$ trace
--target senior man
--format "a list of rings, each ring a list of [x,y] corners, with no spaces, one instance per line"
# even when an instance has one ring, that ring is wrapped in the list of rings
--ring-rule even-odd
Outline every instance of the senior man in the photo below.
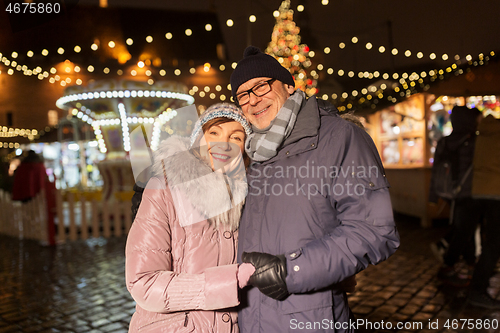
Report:
[[[246,150],[253,162],[248,170],[247,178],[249,189],[239,231],[238,261],[254,264],[255,272],[250,279],[251,286],[243,289],[239,314],[239,324],[241,332],[349,332],[356,328],[345,293],[338,283],[364,269],[370,264],[376,264],[386,259],[395,252],[399,245],[399,236],[396,229],[384,170],[375,146],[369,135],[353,123],[343,120],[335,109],[318,102],[315,96],[307,99],[301,90],[295,90],[293,77],[276,59],[263,53],[257,47],[249,46],[231,76],[231,86],[233,97],[251,123],[254,131],[246,141]]]

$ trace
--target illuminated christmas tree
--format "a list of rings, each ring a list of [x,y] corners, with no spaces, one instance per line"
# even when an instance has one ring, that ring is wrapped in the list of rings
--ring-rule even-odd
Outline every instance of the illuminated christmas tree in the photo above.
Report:
[[[293,20],[293,10],[290,9],[290,0],[286,0],[281,3],[280,9],[274,13],[277,21],[274,27],[271,41],[268,45],[265,52],[276,58],[283,66],[289,70],[294,77],[296,83],[296,87],[306,92],[309,97],[319,92],[316,87],[318,81],[308,73],[308,69],[313,64],[309,58],[310,52],[309,47],[305,44],[300,44],[301,38],[299,34],[300,30]]]

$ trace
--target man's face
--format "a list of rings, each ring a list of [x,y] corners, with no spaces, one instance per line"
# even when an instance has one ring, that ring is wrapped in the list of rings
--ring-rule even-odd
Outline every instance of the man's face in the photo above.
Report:
[[[294,87],[277,80],[274,80],[271,85],[271,90],[264,95],[259,97],[252,93],[249,94],[250,99],[248,103],[242,106],[240,106],[248,120],[251,124],[259,129],[266,128],[276,116],[278,112],[288,98],[294,91]],[[248,80],[238,88],[236,95],[240,93],[248,90],[265,81],[271,79],[267,77],[261,77]]]

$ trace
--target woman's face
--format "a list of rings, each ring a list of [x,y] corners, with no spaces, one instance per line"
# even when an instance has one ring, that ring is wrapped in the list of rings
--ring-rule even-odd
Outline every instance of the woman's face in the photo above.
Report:
[[[200,143],[201,154],[203,158],[209,162],[213,170],[221,168],[232,163],[243,163],[242,158],[242,154],[244,150],[245,132],[241,124],[236,121],[231,121],[209,127],[204,133]]]

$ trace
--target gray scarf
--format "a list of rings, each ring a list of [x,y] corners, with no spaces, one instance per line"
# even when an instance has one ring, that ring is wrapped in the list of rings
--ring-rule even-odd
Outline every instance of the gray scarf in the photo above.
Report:
[[[298,89],[285,102],[279,111],[275,119],[273,120],[268,128],[260,130],[253,127],[254,132],[248,136],[245,146],[246,152],[253,161],[260,162],[266,161],[277,155],[277,150],[282,143],[290,134],[295,124],[298,113],[305,99],[305,94],[302,90]]]

